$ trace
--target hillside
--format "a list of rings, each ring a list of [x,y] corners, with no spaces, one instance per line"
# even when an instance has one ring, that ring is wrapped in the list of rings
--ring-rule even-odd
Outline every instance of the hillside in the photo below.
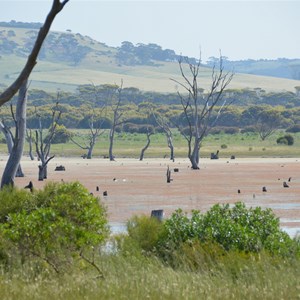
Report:
[[[93,83],[97,85],[102,84],[119,84],[123,78],[124,87],[135,87],[143,91],[176,92],[176,85],[170,78],[181,80],[177,61],[178,55],[172,50],[168,49],[164,50],[156,44],[139,44],[135,46],[129,42],[123,42],[121,46],[117,48],[110,47],[103,43],[94,40],[87,36],[83,36],[79,33],[75,34],[69,31],[65,32],[57,32],[51,31],[40,54],[38,63],[31,76],[31,88],[39,88],[50,91],[60,89],[74,91],[78,85]],[[0,81],[2,85],[8,85],[16,78],[23,66],[35,40],[40,24],[16,22],[5,23],[1,22],[0,27]],[[229,88],[236,89],[248,88],[250,89],[259,88],[269,91],[294,91],[294,87],[300,85],[299,80],[293,80],[286,78],[278,78],[237,73],[236,74]],[[203,88],[207,88],[210,83],[211,70],[208,65],[203,67],[201,75]],[[234,68],[236,73],[238,68]]]

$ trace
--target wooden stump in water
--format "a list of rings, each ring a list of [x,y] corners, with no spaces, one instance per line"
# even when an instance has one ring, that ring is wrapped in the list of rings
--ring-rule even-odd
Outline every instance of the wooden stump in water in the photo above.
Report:
[[[152,210],[151,213],[151,217],[155,217],[156,218],[160,221],[161,221],[163,220],[164,212],[161,208],[160,210]]]

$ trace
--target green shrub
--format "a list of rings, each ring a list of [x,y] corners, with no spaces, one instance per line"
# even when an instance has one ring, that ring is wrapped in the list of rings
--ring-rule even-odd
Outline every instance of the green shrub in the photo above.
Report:
[[[93,248],[104,242],[109,233],[107,222],[106,212],[103,206],[99,204],[99,199],[94,197],[78,182],[72,183],[49,183],[43,190],[32,193],[26,192],[14,188],[10,191],[18,199],[10,206],[11,197],[8,194],[8,188],[0,191],[2,222],[0,226],[0,236],[6,252],[11,256],[18,256],[23,261],[34,259],[45,261],[57,271],[63,268],[66,263],[72,263],[73,259],[93,250]],[[6,213],[5,221],[3,217]]]
[[[221,149],[225,149],[229,147],[225,144],[222,144],[221,147]]]
[[[229,204],[223,205],[216,204],[206,213],[201,215],[199,211],[193,211],[190,218],[182,210],[178,210],[172,214],[171,218],[167,220],[164,225],[166,232],[164,239],[160,241],[162,247],[171,248],[181,243],[196,239],[202,242],[210,242],[219,244],[226,250],[234,250],[250,252],[258,252],[266,249],[269,253],[285,255],[296,254],[299,252],[299,248],[294,241],[286,233],[281,230],[279,220],[270,209],[263,210],[259,207],[247,209],[243,203],[237,203],[231,208]]]
[[[161,236],[163,232],[163,226],[162,222],[158,221],[157,218],[145,216],[135,216],[127,222],[127,228],[128,236],[123,239],[119,245],[120,249],[131,252],[135,250],[139,252],[142,251],[145,253],[149,252],[154,251]]]
[[[276,140],[277,144],[292,145],[294,144],[294,140],[293,136],[292,136],[288,134],[289,135],[287,135],[280,137]]]

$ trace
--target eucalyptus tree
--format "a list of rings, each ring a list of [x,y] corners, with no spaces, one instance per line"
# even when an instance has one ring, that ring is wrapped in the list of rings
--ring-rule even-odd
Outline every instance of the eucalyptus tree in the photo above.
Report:
[[[1,187],[5,185],[13,185],[16,172],[20,162],[23,152],[24,144],[26,133],[26,118],[27,86],[27,82],[31,73],[37,62],[37,58],[43,44],[49,32],[51,26],[55,18],[69,1],[70,0],[59,1],[61,0],[53,0],[51,8],[42,27],[39,30],[36,40],[24,66],[18,77],[16,79],[11,85],[0,94],[0,106],[11,100],[14,95],[19,91],[19,96],[16,111],[16,118],[18,126],[17,129],[17,133],[14,145],[11,152],[2,176]]]
[[[199,169],[199,162],[201,142],[217,121],[219,116],[226,104],[226,98],[224,101],[222,95],[234,76],[232,72],[224,72],[223,61],[222,56],[220,55],[218,68],[216,71],[216,65],[213,66],[211,78],[212,78],[210,88],[206,91],[200,88],[200,82],[199,82],[201,63],[201,58],[196,62],[192,62],[186,57],[180,57],[179,62],[179,67],[183,81],[182,82],[172,79],[175,82],[184,90],[184,94],[178,91],[178,95],[180,100],[185,120],[188,125],[188,129],[187,132],[180,131],[188,142],[188,157],[191,163],[191,169]],[[213,110],[218,106],[217,114],[215,114]]]
[[[260,110],[257,116],[256,115],[256,120],[255,127],[262,141],[263,141],[268,137],[275,133],[276,130],[280,127],[283,122],[283,118],[280,113],[280,112],[272,108],[260,108]]]

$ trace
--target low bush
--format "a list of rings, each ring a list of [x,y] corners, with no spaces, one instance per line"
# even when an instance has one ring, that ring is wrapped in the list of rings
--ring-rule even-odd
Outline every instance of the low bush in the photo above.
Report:
[[[292,136],[288,134],[289,135],[285,135],[281,137],[280,137],[276,140],[277,144],[292,145],[294,144],[294,140],[293,136]]]
[[[161,223],[155,223],[149,218],[135,218],[129,223],[128,230],[128,238],[136,242],[140,249],[157,254],[166,261],[174,261],[173,255],[178,255],[178,249],[189,249],[186,245],[195,245],[200,242],[200,247],[205,247],[201,251],[209,245],[215,245],[214,248],[219,253],[234,251],[246,253],[257,253],[265,251],[273,255],[277,255],[287,257],[294,257],[300,255],[300,247],[298,242],[290,238],[287,233],[281,230],[279,220],[274,214],[271,209],[263,209],[259,207],[253,208],[246,208],[245,204],[238,202],[232,208],[229,204],[223,205],[214,205],[210,210],[203,214],[198,211],[192,211],[191,216],[179,209],[174,212],[170,218]]]
[[[23,190],[18,190],[14,188],[6,188],[0,191],[1,206],[0,207],[0,238],[3,257],[9,257],[16,262],[41,261],[45,262],[58,272],[62,270],[66,264],[71,264],[80,257],[89,261],[85,256],[88,252],[90,254],[95,248],[105,241],[109,233],[107,222],[106,211],[102,205],[99,205],[99,199],[94,197],[78,182],[72,183],[50,183],[42,190],[31,193]],[[4,261],[6,264],[11,262]]]
[[[193,211],[190,219],[181,209],[177,211],[165,222],[166,234],[165,240],[161,244],[168,245],[195,239],[205,242],[211,242],[219,244],[226,250],[234,250],[250,252],[258,252],[264,250],[268,251],[273,254],[287,255],[300,253],[298,247],[288,235],[288,234],[281,230],[279,220],[270,209],[263,210],[259,207],[247,209],[243,203],[237,203],[231,208],[229,204],[223,205],[216,204],[206,213],[201,215],[199,211]]]

